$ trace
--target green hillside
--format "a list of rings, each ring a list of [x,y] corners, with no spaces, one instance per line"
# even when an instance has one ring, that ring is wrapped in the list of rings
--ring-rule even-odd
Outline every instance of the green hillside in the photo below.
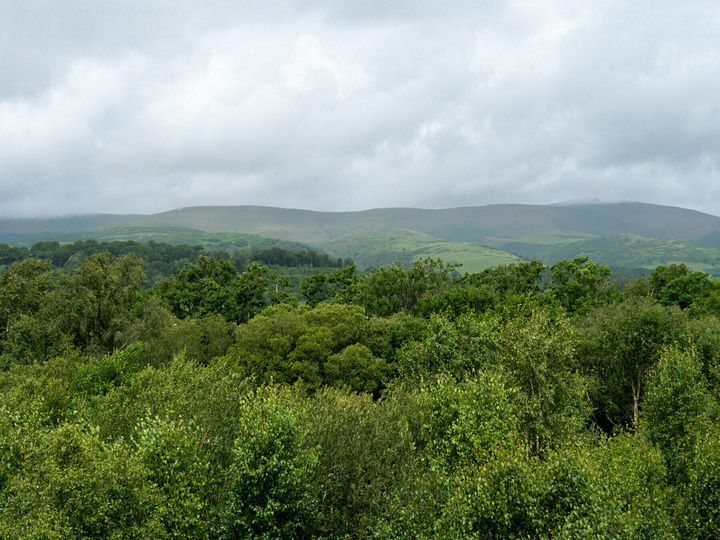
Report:
[[[651,267],[671,261],[682,261],[694,268],[720,275],[720,217],[680,208],[637,203],[542,205],[509,204],[434,210],[406,208],[377,209],[355,212],[322,212],[254,206],[190,207],[147,216],[96,215],[30,220],[0,219],[0,242],[31,244],[40,239],[66,242],[92,238],[100,241],[127,240],[198,244],[209,248],[228,249],[247,247],[282,247],[288,249],[325,249],[334,256],[355,259],[360,266],[375,266],[430,256],[463,263],[468,270],[506,263],[521,258],[549,262],[583,256],[618,267]]]
[[[720,229],[720,217],[685,209],[637,203],[561,206],[521,205],[510,204],[435,210],[404,208],[375,209],[357,212],[324,212],[251,206],[221,207],[193,207],[144,217],[145,221],[163,224],[175,224],[212,232],[244,232],[317,244],[369,232],[377,232],[389,229],[401,229],[417,231],[448,241],[484,244],[488,241],[500,243],[540,234],[548,236],[567,235],[579,237],[636,234],[651,238],[671,238],[698,241]]]
[[[720,275],[720,249],[694,242],[671,239],[662,239],[648,238],[633,234],[621,234],[566,242],[549,245],[533,244],[506,244],[506,249],[525,258],[534,257],[548,264],[577,257],[588,257],[593,261],[613,267],[642,267],[650,270],[660,265],[683,263],[694,270],[707,272],[713,275]]]
[[[275,238],[269,238],[253,234],[234,232],[209,232],[197,229],[175,225],[162,225],[139,223],[123,223],[115,225],[110,225],[81,232],[70,232],[22,241],[16,244],[28,247],[40,240],[54,240],[64,243],[68,243],[80,240],[94,239],[100,242],[106,242],[132,240],[138,242],[147,242],[151,240],[176,245],[180,244],[201,245],[208,249],[232,250],[237,249],[264,249],[276,247],[293,251],[307,250],[316,248],[303,243]]]
[[[407,230],[388,229],[383,231],[366,233],[326,243],[320,246],[333,257],[350,257],[361,267],[378,267],[399,261],[406,265],[415,260],[429,257],[447,262],[462,263],[461,271],[478,272],[489,267],[518,262],[519,258],[506,252],[469,243],[449,242],[425,234]]]

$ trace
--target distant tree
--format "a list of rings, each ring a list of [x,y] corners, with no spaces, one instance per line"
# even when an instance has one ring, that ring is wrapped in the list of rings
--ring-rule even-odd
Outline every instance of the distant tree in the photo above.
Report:
[[[515,403],[521,431],[525,437],[526,455],[536,455],[556,444],[571,433],[578,433],[585,425],[589,417],[589,408],[586,399],[587,380],[577,373],[574,351],[576,343],[575,335],[566,317],[550,310],[537,309],[515,317],[504,324],[499,333],[499,341],[501,348],[500,362],[508,379],[508,386],[518,389]]]

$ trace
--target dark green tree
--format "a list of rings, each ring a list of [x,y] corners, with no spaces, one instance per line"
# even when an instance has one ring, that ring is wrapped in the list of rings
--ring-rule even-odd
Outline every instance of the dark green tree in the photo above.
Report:
[[[576,322],[581,336],[577,352],[580,371],[593,379],[590,392],[595,410],[595,421],[609,432],[618,427],[631,427],[638,434],[641,403],[649,375],[654,368],[664,347],[676,343],[687,343],[687,316],[677,307],[661,306],[649,299],[632,299],[623,303],[602,306]]]
[[[66,333],[71,335],[76,346],[91,353],[109,352],[128,344],[121,341],[123,333],[133,322],[133,310],[139,298],[142,284],[146,278],[143,268],[144,261],[131,254],[112,259],[108,253],[104,252],[92,256],[83,262],[70,278],[67,285],[60,290],[54,300],[55,317],[62,318]]]

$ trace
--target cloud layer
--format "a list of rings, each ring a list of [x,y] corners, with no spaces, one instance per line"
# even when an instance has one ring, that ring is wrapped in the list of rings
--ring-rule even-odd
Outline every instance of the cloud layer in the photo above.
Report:
[[[513,0],[480,2],[286,0],[203,3],[197,0],[93,2],[93,0],[0,2],[0,186],[0,216],[33,216],[91,212],[150,213],[186,206],[212,204],[255,204],[324,210],[353,210],[390,206],[449,207],[506,202],[549,203],[571,200],[635,200],[688,207],[720,215],[720,48],[717,43],[720,9],[716,1],[614,0],[591,2]]]

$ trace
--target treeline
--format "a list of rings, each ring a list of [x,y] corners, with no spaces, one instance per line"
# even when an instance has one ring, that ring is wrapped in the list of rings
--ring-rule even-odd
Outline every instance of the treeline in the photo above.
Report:
[[[70,273],[77,269],[84,260],[93,255],[106,252],[114,258],[129,254],[145,259],[144,271],[148,277],[147,283],[152,284],[171,275],[188,263],[196,261],[200,255],[230,261],[238,271],[255,262],[272,267],[305,267],[321,269],[340,268],[354,264],[351,259],[333,258],[326,254],[310,250],[293,251],[277,247],[237,249],[230,251],[207,249],[200,245],[172,245],[167,243],[151,241],[144,243],[129,241],[98,242],[94,240],[80,240],[73,243],[61,244],[56,241],[44,241],[35,243],[31,248],[10,246],[0,242],[0,266],[7,265],[30,258],[48,260],[57,269]]]
[[[230,261],[202,256],[146,290],[143,258],[98,253],[86,259],[70,274],[57,273],[48,261],[31,258],[12,264],[0,279],[0,538],[385,538],[390,539],[541,538],[720,538],[720,283],[682,265],[663,266],[619,291],[612,283],[609,269],[581,257],[546,267],[536,261],[503,266],[463,275],[456,266],[430,259],[357,273],[352,265],[304,278],[301,303],[285,277],[258,263],[239,271]]]

